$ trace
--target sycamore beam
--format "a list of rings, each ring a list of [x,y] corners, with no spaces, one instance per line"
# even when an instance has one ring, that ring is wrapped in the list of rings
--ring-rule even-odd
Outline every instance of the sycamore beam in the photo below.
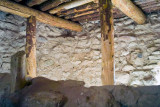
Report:
[[[71,30],[80,32],[81,30],[82,32],[82,26],[73,22],[69,21],[59,18],[53,16],[39,11],[37,10],[32,9],[25,6],[20,5],[16,3],[6,0],[0,0],[0,11],[9,12],[7,13],[15,14],[22,17],[29,18],[31,16],[35,16],[37,20],[43,23],[48,24],[52,26],[53,26],[57,27]]]

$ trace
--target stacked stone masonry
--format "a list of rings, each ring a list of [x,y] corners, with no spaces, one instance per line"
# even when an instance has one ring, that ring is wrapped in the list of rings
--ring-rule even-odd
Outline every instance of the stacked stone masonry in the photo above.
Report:
[[[84,31],[79,33],[49,26],[38,22],[37,25],[37,67],[38,65],[37,72],[38,76],[43,76],[55,80],[73,80],[84,81],[86,84],[86,86],[98,86],[102,85],[101,80],[101,44],[100,37],[101,39],[100,28],[100,21],[95,22],[83,23]],[[160,85],[160,78],[158,78],[160,75],[160,23],[160,14],[155,14],[148,15],[148,23],[143,25],[138,25],[130,18],[126,17],[119,19],[115,19],[115,83],[117,85],[121,84],[135,86]],[[19,51],[25,50],[26,23],[26,19],[13,15],[6,13],[0,12],[0,73],[10,73],[11,68],[10,65],[11,60],[11,56],[15,54]]]

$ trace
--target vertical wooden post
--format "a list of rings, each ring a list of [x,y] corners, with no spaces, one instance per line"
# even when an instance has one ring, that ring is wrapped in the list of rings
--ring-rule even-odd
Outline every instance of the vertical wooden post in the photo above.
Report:
[[[111,0],[99,0],[100,12],[101,28],[101,43],[102,59],[102,81],[103,85],[114,85],[114,35],[113,18],[113,13]]]
[[[36,62],[36,18],[33,16],[32,16],[28,18],[27,21],[26,37],[26,71],[28,76],[32,78],[36,77],[36,67],[37,69]]]

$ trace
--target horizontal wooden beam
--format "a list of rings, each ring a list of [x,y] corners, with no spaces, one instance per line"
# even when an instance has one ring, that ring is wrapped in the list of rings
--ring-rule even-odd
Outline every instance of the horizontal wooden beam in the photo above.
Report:
[[[29,18],[31,16],[35,16],[37,20],[43,23],[48,24],[52,26],[59,27],[59,28],[63,28],[71,30],[80,32],[81,30],[82,32],[82,26],[73,22],[69,21],[59,18],[53,16],[39,11],[26,7],[10,1],[6,0],[0,0],[0,10],[6,12],[18,15],[22,17]]]
[[[87,4],[73,8],[65,11],[61,11],[56,14],[61,17],[64,16],[77,13],[87,11],[89,10],[98,8],[98,4],[94,3],[89,3]]]
[[[41,5],[40,8],[42,11],[46,11],[50,9],[54,8],[65,2],[68,2],[72,0],[50,0],[46,2]]]
[[[27,5],[31,7],[35,5],[38,5],[46,1],[47,0],[28,0]]]
[[[64,5],[58,6],[58,7],[53,9],[49,11],[49,13],[54,14],[59,12],[62,11],[66,10],[80,6],[94,1],[95,0],[75,0],[77,1],[72,1],[68,3],[62,4]]]

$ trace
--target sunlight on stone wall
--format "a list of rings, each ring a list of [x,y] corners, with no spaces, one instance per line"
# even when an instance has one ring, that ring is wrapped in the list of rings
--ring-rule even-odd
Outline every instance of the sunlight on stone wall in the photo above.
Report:
[[[82,24],[84,27],[84,31],[79,33],[75,32],[71,32],[66,30],[53,27],[41,23],[37,23],[37,66],[38,64],[37,72],[38,76],[43,76],[55,80],[63,80],[70,79],[82,81],[86,81],[86,86],[91,86],[95,85],[97,86],[102,85],[101,80],[101,67],[100,36],[100,26],[99,21]],[[115,69],[116,79],[115,84],[134,85],[134,86],[141,85],[160,85],[160,78],[159,80],[160,72],[160,31],[159,33],[160,25],[160,16],[157,14],[152,14],[149,18],[149,23],[143,25],[139,25],[135,24],[132,20],[126,17],[115,21]],[[0,12],[0,73],[10,73],[10,59],[12,55],[19,51],[24,50],[25,42],[25,33],[26,26],[25,19],[17,16]]]

